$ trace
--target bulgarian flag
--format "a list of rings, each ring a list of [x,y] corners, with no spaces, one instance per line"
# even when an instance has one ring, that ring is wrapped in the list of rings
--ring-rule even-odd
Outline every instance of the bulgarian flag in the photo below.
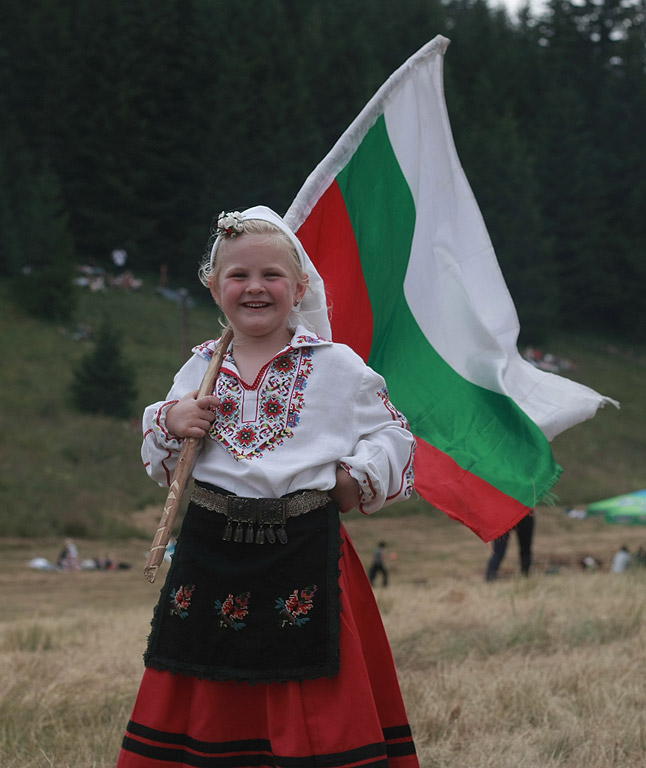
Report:
[[[326,283],[334,339],[349,345],[386,379],[392,401],[404,412],[417,439],[416,488],[423,497],[488,541],[508,531],[547,494],[561,475],[548,441],[563,430],[594,415],[599,406],[612,401],[586,387],[559,376],[541,371],[522,359],[516,347],[520,323],[499,267],[485,225],[456,153],[443,94],[443,56],[450,41],[438,35],[417,52],[385,82],[306,181],[284,218],[299,237]]]

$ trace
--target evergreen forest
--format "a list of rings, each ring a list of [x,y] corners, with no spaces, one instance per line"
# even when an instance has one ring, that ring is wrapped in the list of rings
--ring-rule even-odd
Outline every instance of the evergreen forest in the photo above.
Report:
[[[164,264],[172,286],[197,286],[196,270],[217,212],[265,202],[283,214],[305,179],[385,79],[423,44],[439,33],[452,40],[445,58],[445,91],[458,153],[482,211],[520,317],[525,341],[540,342],[554,330],[591,330],[638,342],[646,331],[646,26],[646,0],[550,0],[537,12],[525,7],[516,18],[485,0],[250,0],[29,0],[4,0],[0,43],[0,279],[16,282],[16,295],[29,304],[29,274],[45,275],[44,285],[59,287],[32,301],[33,309],[63,320],[72,311],[72,298],[60,290],[77,264],[108,265],[113,249],[124,249],[134,273],[157,273]]]

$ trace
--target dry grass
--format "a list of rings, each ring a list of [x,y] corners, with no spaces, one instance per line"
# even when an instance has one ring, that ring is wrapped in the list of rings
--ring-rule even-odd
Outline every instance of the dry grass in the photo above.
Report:
[[[644,623],[643,606],[644,574],[617,577],[602,573],[591,575],[574,573],[556,577],[536,576],[526,582],[469,585],[447,578],[432,588],[397,589],[388,599],[384,611],[423,766],[535,766],[566,766],[596,768],[611,766],[642,766],[646,758],[646,723],[644,717]]]
[[[392,584],[376,591],[395,656],[423,768],[610,768],[641,768],[646,762],[646,736],[644,664],[646,568],[615,577],[606,570],[586,574],[575,565],[582,554],[592,554],[607,564],[619,545],[646,543],[646,529],[612,528],[595,520],[571,521],[555,508],[538,511],[535,552],[538,565],[530,579],[517,578],[516,545],[511,543],[500,581],[487,585],[482,578],[489,548],[468,531],[441,516],[350,518],[347,523],[364,562],[368,562],[375,543],[383,538],[397,558],[390,561]],[[61,541],[1,542],[3,610],[0,619],[0,764],[5,768],[103,768],[113,766],[142,672],[142,653],[160,583],[151,587],[141,575],[146,550],[140,541],[121,544],[117,554],[135,565],[129,572],[40,573],[25,566],[34,555],[54,558]],[[82,557],[105,553],[102,543],[80,541]]]

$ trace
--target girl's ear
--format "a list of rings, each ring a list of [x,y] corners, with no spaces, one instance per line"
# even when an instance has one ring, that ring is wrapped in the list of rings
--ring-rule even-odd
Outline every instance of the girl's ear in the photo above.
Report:
[[[300,303],[304,296],[306,292],[309,282],[309,277],[306,273],[302,273],[301,279],[297,284],[295,294],[295,299]]]
[[[220,295],[216,280],[210,278],[208,282],[209,284],[209,289],[213,298],[215,302],[219,305],[219,295]]]

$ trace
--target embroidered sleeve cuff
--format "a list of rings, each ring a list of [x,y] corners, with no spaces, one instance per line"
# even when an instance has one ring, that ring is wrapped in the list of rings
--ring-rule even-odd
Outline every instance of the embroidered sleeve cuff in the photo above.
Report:
[[[360,489],[360,499],[359,508],[362,513],[368,514],[364,508],[372,502],[376,495],[376,491],[369,477],[365,472],[361,472],[356,470],[345,462],[341,462],[339,465],[345,472],[359,483]]]
[[[162,404],[155,413],[153,419],[153,430],[156,442],[161,446],[168,448],[170,450],[177,451],[181,450],[184,439],[171,434],[168,430],[166,424],[166,419],[168,411],[179,400],[172,400]]]

